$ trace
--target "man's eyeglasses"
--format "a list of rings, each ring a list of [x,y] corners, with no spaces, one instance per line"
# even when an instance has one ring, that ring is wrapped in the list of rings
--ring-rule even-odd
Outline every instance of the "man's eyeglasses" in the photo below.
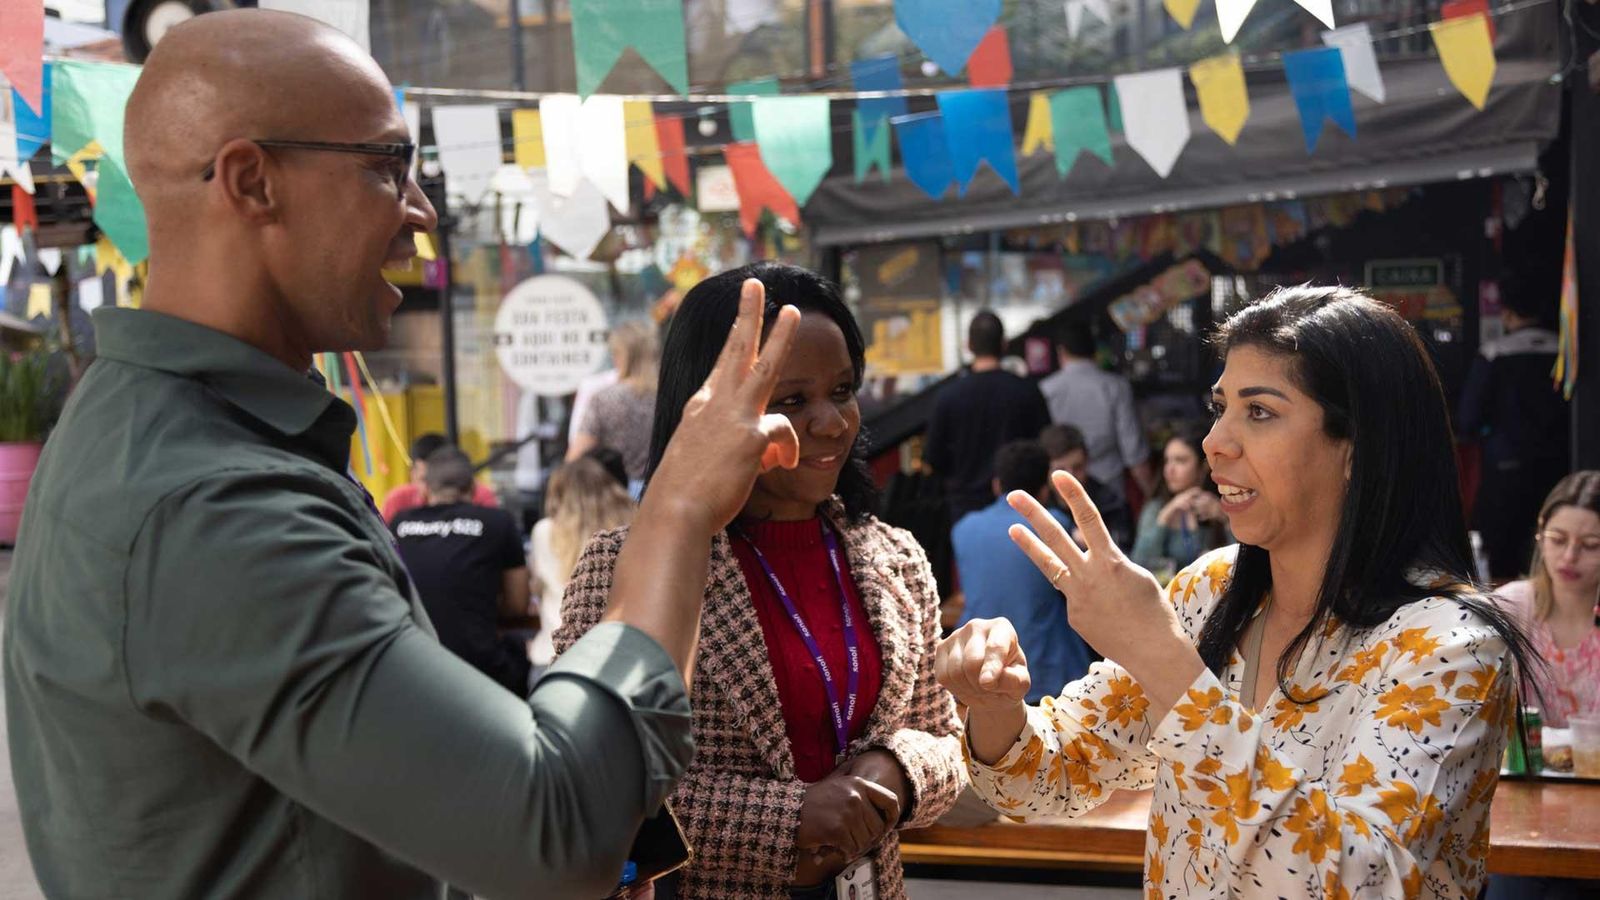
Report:
[[[1576,538],[1562,531],[1554,530],[1548,530],[1537,535],[1548,554],[1555,555],[1565,552],[1569,545],[1575,540],[1580,551],[1585,554],[1593,554],[1600,553],[1600,536],[1594,535],[1588,535]]]
[[[414,163],[417,148],[414,143],[328,142],[315,141],[262,139],[253,141],[261,147],[343,153],[384,157],[396,160],[393,175],[397,192],[402,197]],[[204,181],[211,181],[215,175],[215,164],[207,164],[202,176]]]

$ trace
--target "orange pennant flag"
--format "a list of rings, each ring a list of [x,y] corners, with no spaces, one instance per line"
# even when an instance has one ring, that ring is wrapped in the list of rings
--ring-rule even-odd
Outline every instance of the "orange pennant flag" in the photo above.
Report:
[[[1009,85],[1013,77],[1013,67],[1009,46],[1008,34],[1003,26],[996,25],[989,30],[968,60],[968,72],[970,84],[975,87],[1003,87]]]
[[[723,150],[726,161],[732,173],[739,199],[741,225],[747,236],[754,236],[764,208],[795,226],[801,225],[799,210],[795,200],[770,172],[761,158],[758,145],[753,142],[727,144]]]
[[[682,117],[657,115],[655,119],[661,160],[668,181],[685,199],[693,195],[683,122]]]

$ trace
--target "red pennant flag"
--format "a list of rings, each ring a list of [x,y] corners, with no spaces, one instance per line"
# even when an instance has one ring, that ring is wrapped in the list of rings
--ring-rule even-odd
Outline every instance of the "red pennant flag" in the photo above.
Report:
[[[724,151],[726,161],[731,170],[739,197],[741,225],[747,236],[754,237],[762,209],[769,209],[776,215],[797,226],[801,223],[797,203],[769,171],[761,158],[758,145],[753,142],[726,144]]]
[[[669,182],[687,199],[693,194],[682,118],[673,116],[657,116],[655,120],[659,147],[666,176]],[[645,179],[649,191],[649,180]]]
[[[44,4],[38,0],[0,0],[0,75],[10,82],[34,112],[42,115]]]
[[[19,233],[31,228],[36,230],[39,224],[34,198],[18,184],[12,184],[13,221]]]
[[[968,72],[971,85],[975,87],[1006,87],[1013,79],[1013,69],[1007,32],[1003,26],[996,25],[990,29],[968,60]]]
[[[1482,13],[1488,26],[1491,43],[1496,38],[1496,31],[1494,18],[1489,11],[1487,0],[1447,0],[1441,6],[1441,19],[1446,20],[1465,17]]]

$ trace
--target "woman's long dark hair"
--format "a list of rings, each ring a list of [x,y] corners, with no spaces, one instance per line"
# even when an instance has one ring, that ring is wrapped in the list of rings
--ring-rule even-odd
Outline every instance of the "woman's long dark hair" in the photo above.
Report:
[[[760,280],[766,288],[763,335],[767,333],[783,305],[793,305],[803,312],[819,312],[833,321],[843,334],[854,372],[855,388],[859,390],[864,376],[865,344],[860,329],[834,283],[804,268],[773,262],[759,262],[710,277],[689,290],[672,319],[662,348],[647,479],[654,473],[682,417],[683,409],[711,372],[737,314],[742,284],[751,277]],[[857,521],[877,511],[878,492],[862,453],[864,432],[859,433],[836,487],[850,520]]]
[[[1376,627],[1408,604],[1433,596],[1447,596],[1486,621],[1505,641],[1521,672],[1528,673],[1536,657],[1524,633],[1508,614],[1484,596],[1474,577],[1445,400],[1439,378],[1415,330],[1392,309],[1349,288],[1305,286],[1282,288],[1230,317],[1220,328],[1214,341],[1223,357],[1236,348],[1251,347],[1290,361],[1294,383],[1322,407],[1326,436],[1352,443],[1351,470],[1337,530],[1311,621],[1297,634],[1277,662],[1278,687],[1298,703],[1317,699],[1292,696],[1286,685],[1296,658],[1330,618],[1356,628]],[[1202,629],[1198,650],[1209,668],[1220,675],[1271,585],[1270,553],[1261,547],[1241,543],[1231,581]],[[1411,569],[1429,572],[1433,585],[1413,585],[1406,575]]]

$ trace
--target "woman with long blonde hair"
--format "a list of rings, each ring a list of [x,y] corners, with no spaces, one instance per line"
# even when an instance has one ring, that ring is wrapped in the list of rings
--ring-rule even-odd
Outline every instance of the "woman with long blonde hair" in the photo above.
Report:
[[[648,321],[630,321],[619,324],[613,332],[611,343],[619,381],[594,395],[568,448],[567,460],[575,460],[596,447],[610,447],[621,453],[630,479],[630,492],[636,496],[642,484],[648,459],[656,392],[659,346],[656,328]]]
[[[549,665],[554,656],[552,636],[561,623],[561,599],[577,560],[589,538],[595,533],[630,524],[635,506],[627,491],[595,458],[584,456],[566,463],[552,473],[548,482],[545,503],[546,516],[534,525],[531,538],[534,576],[538,583],[540,627],[530,651],[534,665],[541,668]]]

